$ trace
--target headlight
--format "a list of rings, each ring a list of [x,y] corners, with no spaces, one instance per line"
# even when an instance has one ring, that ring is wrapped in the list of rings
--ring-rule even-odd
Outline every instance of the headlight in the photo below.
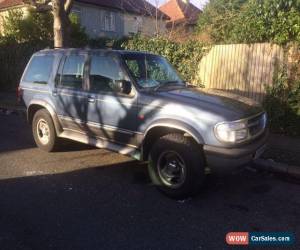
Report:
[[[218,139],[223,142],[234,143],[242,141],[248,138],[249,132],[247,126],[247,122],[222,122],[224,123],[220,123],[215,126],[215,134]]]

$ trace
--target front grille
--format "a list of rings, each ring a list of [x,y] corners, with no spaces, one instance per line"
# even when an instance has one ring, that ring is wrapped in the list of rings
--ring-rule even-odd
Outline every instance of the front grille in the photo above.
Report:
[[[261,114],[255,117],[248,120],[248,125],[249,133],[251,137],[254,137],[262,133],[264,130],[266,126],[266,114],[264,113]]]

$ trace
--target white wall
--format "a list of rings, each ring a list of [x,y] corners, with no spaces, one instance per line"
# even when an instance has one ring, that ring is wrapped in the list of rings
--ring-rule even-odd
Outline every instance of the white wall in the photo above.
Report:
[[[92,38],[103,37],[107,36],[108,37],[123,37],[123,25],[122,20],[121,13],[112,9],[102,8],[90,5],[74,3],[72,12],[79,16],[81,26],[85,28],[86,33]],[[104,24],[106,16],[112,16],[114,20],[113,29],[107,30]]]
[[[153,17],[143,16],[125,13],[111,9],[98,7],[91,5],[79,3],[75,3],[72,11],[79,17],[81,26],[85,28],[86,33],[92,38],[103,37],[119,37],[128,36],[139,33],[146,36],[152,36],[158,32],[163,35],[166,31],[166,22],[163,20],[157,20]],[[113,15],[114,19],[114,28],[111,30],[107,30],[104,24],[106,15]],[[7,9],[4,11],[0,11],[0,34],[3,30],[3,19],[8,13]],[[28,7],[19,7],[26,15]]]
[[[126,13],[125,15],[124,13],[124,36],[128,36],[139,33],[146,36],[152,36],[158,33],[163,34],[166,32],[166,22],[163,20],[157,20],[154,18],[146,16],[142,16],[131,14]]]

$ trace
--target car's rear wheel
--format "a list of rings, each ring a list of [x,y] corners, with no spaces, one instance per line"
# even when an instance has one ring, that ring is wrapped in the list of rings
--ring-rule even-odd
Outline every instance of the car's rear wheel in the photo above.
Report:
[[[55,128],[51,116],[47,110],[43,109],[37,111],[34,115],[32,125],[33,136],[36,143],[39,148],[45,151],[49,152],[56,151],[58,148],[59,144],[59,140],[56,134]]]
[[[198,193],[204,180],[205,172],[204,157],[200,146],[192,140],[192,139],[181,134],[173,133],[175,134],[168,134],[157,140],[150,153],[149,160],[149,165],[148,167],[150,176],[154,184],[165,194],[172,198],[181,199],[192,196]]]

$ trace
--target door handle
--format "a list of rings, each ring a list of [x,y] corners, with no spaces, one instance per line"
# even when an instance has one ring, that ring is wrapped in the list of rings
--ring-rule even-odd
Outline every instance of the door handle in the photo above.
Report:
[[[56,97],[57,95],[57,91],[55,90],[52,91],[52,96]]]
[[[95,103],[95,98],[93,97],[88,97],[88,102],[91,103]]]

